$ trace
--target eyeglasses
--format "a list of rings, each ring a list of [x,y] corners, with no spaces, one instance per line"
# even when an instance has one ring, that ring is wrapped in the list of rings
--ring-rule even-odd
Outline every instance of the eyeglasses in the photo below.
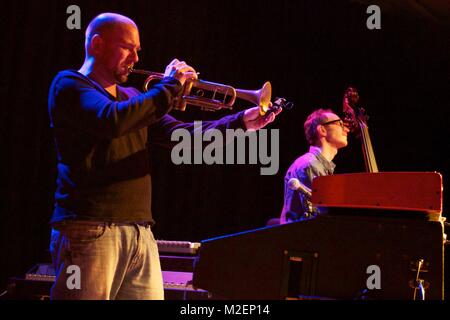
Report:
[[[339,119],[335,119],[337,120],[333,120],[320,124],[323,125],[328,125],[337,123],[343,130],[345,127],[343,120]]]

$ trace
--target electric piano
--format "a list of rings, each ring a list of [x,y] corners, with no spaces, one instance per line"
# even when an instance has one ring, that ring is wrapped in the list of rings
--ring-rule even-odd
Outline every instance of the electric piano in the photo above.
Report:
[[[319,177],[312,182],[312,201],[315,206],[327,208],[327,213],[312,219],[222,236],[202,241],[194,270],[193,287],[207,290],[213,298],[228,299],[412,299],[444,299],[444,246],[446,242],[442,212],[442,175],[432,172],[385,172],[375,173],[348,174]]]

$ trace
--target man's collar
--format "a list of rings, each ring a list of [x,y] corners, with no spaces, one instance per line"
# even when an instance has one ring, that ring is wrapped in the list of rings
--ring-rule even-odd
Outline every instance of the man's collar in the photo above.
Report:
[[[322,154],[322,150],[320,147],[314,146],[310,146],[309,151],[310,153],[314,154],[323,165],[326,169],[328,171],[332,173],[334,170],[336,166],[333,161],[328,161]]]

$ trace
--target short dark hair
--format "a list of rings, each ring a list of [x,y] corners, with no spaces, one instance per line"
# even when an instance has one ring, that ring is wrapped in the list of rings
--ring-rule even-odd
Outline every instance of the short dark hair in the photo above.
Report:
[[[317,141],[317,126],[321,124],[327,118],[326,114],[329,113],[335,113],[330,109],[322,109],[322,108],[316,110],[309,115],[306,120],[304,124],[304,129],[305,135],[307,142],[311,145],[316,145]]]

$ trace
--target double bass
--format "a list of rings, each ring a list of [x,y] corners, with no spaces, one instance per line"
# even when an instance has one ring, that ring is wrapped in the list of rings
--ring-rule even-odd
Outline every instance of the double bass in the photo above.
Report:
[[[349,87],[344,94],[343,105],[344,122],[351,132],[361,137],[362,146],[366,169],[367,172],[371,173],[375,173],[379,172],[370,137],[367,123],[368,117],[365,112],[365,110],[357,105],[359,101],[359,94],[355,88]]]

